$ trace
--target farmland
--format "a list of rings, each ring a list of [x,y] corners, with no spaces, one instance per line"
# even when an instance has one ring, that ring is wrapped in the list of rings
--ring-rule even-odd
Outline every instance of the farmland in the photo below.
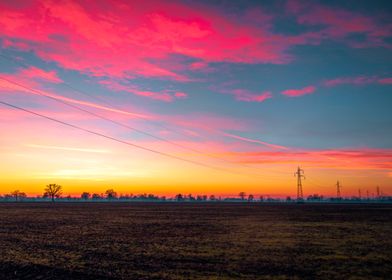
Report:
[[[5,279],[240,279],[316,279],[370,279],[385,279],[392,274],[392,206],[378,204],[303,204],[229,203],[12,203],[0,203],[0,278]]]

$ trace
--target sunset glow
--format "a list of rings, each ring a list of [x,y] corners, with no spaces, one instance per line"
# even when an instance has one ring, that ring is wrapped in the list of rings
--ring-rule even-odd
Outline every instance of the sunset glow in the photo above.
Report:
[[[336,0],[328,4],[315,1],[240,1],[183,1],[0,1],[0,194],[7,194],[18,188],[30,195],[42,195],[44,187],[50,183],[62,184],[65,195],[79,196],[81,192],[102,193],[110,187],[123,194],[153,193],[162,196],[173,196],[178,193],[235,196],[241,191],[259,196],[287,197],[296,195],[295,171],[298,165],[305,170],[304,193],[334,196],[336,180],[342,182],[342,196],[356,196],[359,189],[373,193],[378,185],[384,194],[392,195],[392,90],[391,18],[382,7],[361,5],[352,9]]]

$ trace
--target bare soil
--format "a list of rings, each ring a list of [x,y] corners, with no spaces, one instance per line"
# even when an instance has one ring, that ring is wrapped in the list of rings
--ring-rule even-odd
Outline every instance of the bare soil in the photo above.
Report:
[[[392,271],[392,205],[287,204],[231,203],[11,203],[0,203],[0,279],[295,279],[391,279]]]

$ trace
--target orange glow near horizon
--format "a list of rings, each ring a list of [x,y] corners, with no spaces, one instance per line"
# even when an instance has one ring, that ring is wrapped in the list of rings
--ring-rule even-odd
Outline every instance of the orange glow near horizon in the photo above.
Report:
[[[239,192],[261,196],[283,197],[296,195],[295,171],[298,165],[305,170],[304,195],[335,196],[337,180],[342,184],[342,196],[356,196],[359,188],[373,194],[378,185],[385,195],[392,195],[392,123],[391,64],[392,35],[384,9],[366,9],[365,4],[349,10],[348,5],[330,4],[325,1],[248,1],[239,5],[236,1],[124,1],[72,1],[37,0],[33,1],[0,1],[0,196],[18,190],[30,195],[41,195],[45,186],[51,183],[62,184],[64,195],[79,196],[81,192],[102,193],[111,188],[119,194],[152,194],[171,197],[179,193],[196,195],[237,196]]]
[[[13,115],[15,112],[2,109],[1,120],[8,120],[0,123],[2,131],[12,131],[13,126],[18,125],[19,129],[1,138],[1,149],[2,159],[0,167],[3,172],[0,194],[6,194],[16,189],[23,191],[32,196],[41,195],[46,184],[51,183],[61,184],[64,189],[64,195],[79,196],[81,192],[102,193],[110,187],[123,194],[134,194],[151,193],[162,196],[173,196],[178,193],[189,194],[213,194],[219,196],[237,196],[240,191],[257,195],[282,197],[295,195],[296,183],[293,173],[298,164],[304,169],[307,178],[304,182],[304,192],[308,195],[317,193],[327,196],[335,195],[335,182],[338,178],[344,186],[342,192],[344,196],[356,196],[359,188],[375,193],[375,182],[380,185],[384,193],[388,193],[390,189],[383,187],[389,185],[392,180],[389,170],[392,166],[391,159],[392,150],[333,150],[311,151],[290,149],[255,152],[227,152],[222,144],[207,142],[198,143],[181,142],[182,145],[205,151],[204,155],[182,150],[167,143],[142,141],[144,145],[167,151],[174,155],[194,160],[206,160],[210,166],[224,169],[218,170],[183,162],[122,145],[117,143],[42,120],[36,117]]]

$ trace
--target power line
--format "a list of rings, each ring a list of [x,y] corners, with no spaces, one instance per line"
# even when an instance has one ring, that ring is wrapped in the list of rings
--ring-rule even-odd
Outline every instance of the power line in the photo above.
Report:
[[[11,80],[1,77],[0,79],[4,80],[10,83],[18,86],[29,91],[50,99],[85,113],[107,121],[122,127],[135,131],[139,133],[170,144],[176,146],[185,150],[191,151],[198,154],[219,160],[226,163],[233,164],[248,168],[259,170],[259,167],[249,165],[225,159],[221,157],[206,153],[197,149],[182,145],[162,137],[156,136],[152,134],[112,119],[93,112],[82,108],[78,106],[64,100],[60,99],[61,97],[57,98],[44,92]],[[115,110],[120,110],[116,108],[116,107],[102,99],[74,87],[70,84],[64,81],[63,82],[64,85],[73,90],[87,96],[103,102]],[[26,67],[32,66],[5,55],[0,52],[0,57],[2,57],[21,66]],[[163,128],[167,129],[179,135],[183,136],[184,134],[179,133],[161,124],[155,123],[159,126]],[[129,113],[138,118],[140,118],[146,121],[147,119],[139,115],[140,114]],[[215,132],[220,133],[219,130]],[[277,170],[275,173],[279,173]]]
[[[62,81],[62,84],[74,91],[84,95],[95,99],[106,104],[110,107],[115,109],[116,110],[120,109],[109,102],[96,96],[90,94],[83,90],[81,90],[73,86],[65,81]],[[29,67],[32,65],[28,65],[28,64],[7,56],[1,53],[0,52],[0,57],[2,57],[7,60],[24,67]],[[155,125],[164,129],[166,129],[178,135],[183,136],[189,138],[189,136],[183,133],[180,133],[170,128],[169,127],[155,121]],[[233,137],[232,135],[222,132],[218,130],[211,130],[227,137],[233,138]],[[137,114],[132,113],[135,117],[140,118],[146,121],[148,120],[148,119]],[[191,150],[194,152],[200,153],[204,154],[204,153],[198,150],[192,148],[186,147],[186,149]],[[263,143],[263,145],[272,146],[278,146],[271,144],[267,143]],[[231,163],[234,163],[221,158],[218,159]],[[258,140],[259,141],[249,141],[252,142],[263,142]],[[210,155],[210,157],[218,158],[219,157],[215,157]],[[234,137],[237,139],[241,137]],[[150,134],[146,134],[150,136],[152,135]]]
[[[208,157],[216,159],[231,164],[239,165],[240,166],[259,170],[259,168],[257,167],[233,161],[227,160],[218,156],[215,156],[210,154],[206,154],[201,151],[182,145],[161,137],[159,137],[149,133],[120,122],[85,109],[64,100],[60,99],[60,97],[57,98],[44,92],[11,80],[0,76],[0,80],[3,80],[29,91],[60,103],[85,113],[107,121],[117,125],[137,132],[151,137],[156,139],[170,144],[195,153]],[[278,171],[275,172],[279,173]]]
[[[114,141],[130,146],[134,147],[151,152],[157,154],[174,159],[190,163],[208,168],[233,173],[231,171],[221,168],[209,165],[199,162],[183,158],[170,154],[162,152],[139,145],[126,141],[104,134],[91,130],[82,127],[63,121],[50,117],[46,115],[29,110],[9,103],[0,100],[0,103],[9,107],[23,111],[57,123],[79,130],[98,136]]]
[[[156,136],[152,134],[141,130],[111,119],[90,111],[82,108],[78,106],[71,104],[70,103],[52,96],[46,94],[41,91],[21,84],[2,77],[0,77],[1,80],[4,80],[10,83],[18,86],[27,90],[38,94],[42,96],[63,104],[70,107],[83,112],[94,116],[110,122],[145,135],[152,137],[158,140],[163,141],[182,148],[187,150],[196,151],[191,148],[182,145],[161,137]]]
[[[117,125],[137,132],[151,137],[156,139],[184,149],[190,151],[209,157],[223,161],[231,164],[235,164],[240,165],[246,167],[250,167],[255,168],[255,167],[242,164],[227,160],[217,156],[209,155],[211,154],[206,154],[198,150],[176,143],[165,138],[156,136],[152,134],[130,126],[106,117],[88,110],[82,108],[76,105],[74,105],[68,102],[52,96],[44,93],[45,92],[21,84],[2,77],[0,77],[0,80],[3,80],[27,90],[65,105],[88,114],[107,121]]]

